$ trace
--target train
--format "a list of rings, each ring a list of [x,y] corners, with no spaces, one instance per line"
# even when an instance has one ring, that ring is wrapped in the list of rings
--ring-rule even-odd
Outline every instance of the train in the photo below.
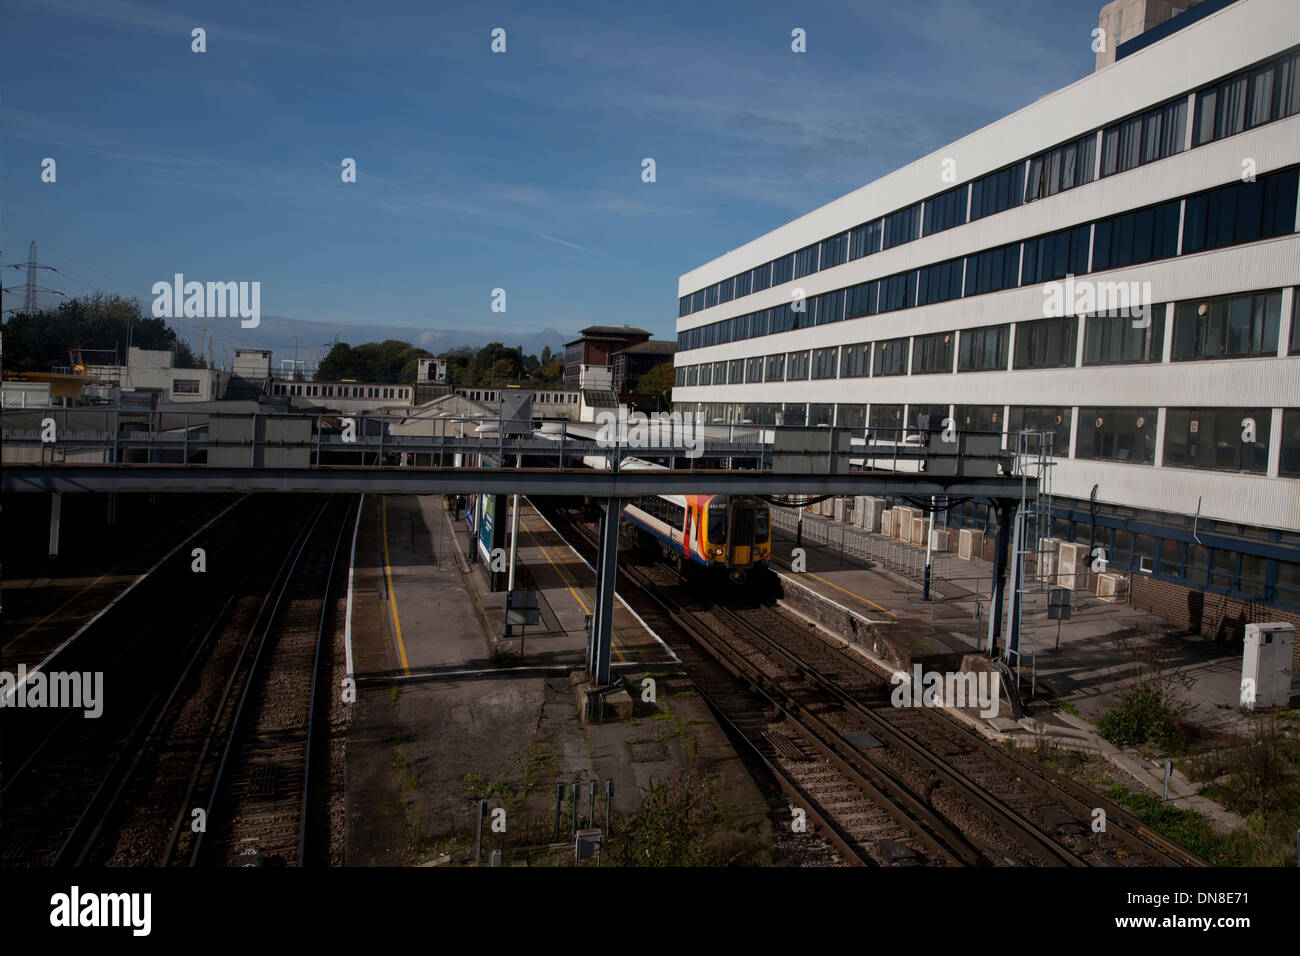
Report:
[[[760,500],[746,496],[690,494],[686,495],[641,495],[629,500],[622,510],[622,516],[643,535],[658,542],[667,557],[680,567],[693,566],[726,571],[734,581],[743,581],[754,569],[768,567],[771,553],[771,526],[769,506]]]

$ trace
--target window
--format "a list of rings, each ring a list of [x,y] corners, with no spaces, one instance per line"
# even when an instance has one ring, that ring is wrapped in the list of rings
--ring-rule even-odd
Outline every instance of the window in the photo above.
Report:
[[[905,272],[880,280],[880,289],[878,305],[878,311],[882,313],[911,307],[915,305],[917,276],[917,271]]]
[[[819,404],[815,403],[809,405],[807,425],[813,427],[824,425],[828,426],[833,424],[834,407],[832,404]]]
[[[903,417],[904,407],[900,405],[886,405],[873,403],[870,407],[869,414],[869,427],[873,433],[871,437],[874,440],[897,440],[900,436],[899,431],[903,426]]]
[[[1025,164],[1022,162],[974,181],[971,185],[970,220],[975,220],[1020,205],[1024,196]]]
[[[876,313],[877,291],[879,282],[873,281],[853,286],[846,290],[846,318],[851,319]]]
[[[853,429],[866,429],[866,420],[867,406],[863,404],[839,404],[836,410],[836,426]]]
[[[909,338],[904,337],[876,343],[873,358],[873,376],[879,376],[902,375],[907,373],[908,349]]]
[[[762,357],[753,357],[745,360],[745,381],[748,383],[762,382],[764,361]]]
[[[910,404],[908,408],[908,427],[924,435],[934,432],[941,431],[944,427],[944,421],[950,416],[950,406],[945,404]]]
[[[1084,365],[1100,365],[1157,362],[1162,360],[1166,306],[1162,304],[1147,306],[1149,319],[1145,327],[1138,326],[1140,321],[1125,315],[1090,315],[1084,321]]]
[[[687,367],[686,386],[695,386],[699,384],[699,374],[700,366],[696,365]]]
[[[1050,453],[1055,457],[1068,457],[1072,414],[1071,407],[1027,407],[1013,406],[1010,410],[1008,420],[1008,449],[1016,450],[1015,434],[1023,430],[1051,433],[1051,442]],[[1038,436],[1030,436],[1028,451],[1034,454],[1038,449]]]
[[[845,290],[841,289],[816,296],[812,303],[816,311],[816,318],[815,323],[819,325],[841,321],[844,317]]]
[[[727,362],[722,361],[713,363],[713,384],[718,385],[724,385],[728,383],[727,374]]]
[[[848,233],[842,233],[824,240],[820,244],[820,269],[824,270],[844,263],[847,259],[848,247]]]
[[[716,284],[709,287],[705,290],[705,306],[706,308],[715,306],[719,304],[720,286]]]
[[[887,249],[912,241],[919,237],[921,222],[922,203],[918,203],[884,217],[882,248]]]
[[[1297,193],[1297,169],[1293,168],[1259,177],[1255,182],[1242,182],[1199,194],[1188,199],[1183,232],[1182,254],[1185,254],[1289,234],[1295,231],[1295,217]]]
[[[1041,199],[1092,181],[1095,173],[1097,134],[1091,133],[1072,142],[1034,157],[1030,161],[1025,187],[1025,202]]]
[[[1197,93],[1194,127],[1194,145],[1202,145],[1293,114],[1300,110],[1300,50],[1283,56],[1261,67],[1229,77]]]
[[[1074,367],[1076,359],[1077,316],[1069,316],[1017,323],[1014,364],[1015,369]]]
[[[969,296],[1002,290],[1017,286],[1020,272],[1020,243],[1013,243],[966,257],[965,270],[965,295]]]
[[[779,353],[774,355],[769,355],[766,360],[766,381],[771,382],[777,382],[784,381],[785,375],[785,353]]]
[[[817,243],[795,252],[795,264],[794,277],[799,278],[818,271],[818,265],[819,247]]]
[[[1185,141],[1187,109],[1187,99],[1184,97],[1104,129],[1102,136],[1102,153],[1101,176],[1108,176],[1181,152]]]
[[[719,294],[718,292],[718,300],[719,304],[731,301],[734,297],[734,283],[733,279],[729,278],[718,283]]]
[[[1292,289],[1293,306],[1288,354],[1300,354],[1300,288]]]
[[[173,394],[189,394],[196,395],[200,393],[200,383],[198,379],[174,379],[172,387]]]
[[[870,343],[847,344],[841,347],[840,378],[859,377],[864,377],[868,375],[870,367]]]
[[[1079,275],[1088,273],[1092,229],[1090,223],[1026,241],[1024,245],[1020,281],[1022,285],[1045,282],[1063,278],[1068,274]],[[1177,234],[1175,221],[1175,243]]]
[[[912,361],[912,374],[927,374],[953,371],[953,348],[955,332],[945,332],[915,337]]]
[[[792,280],[794,267],[794,254],[790,254],[773,261],[772,266],[772,287]]]
[[[1007,365],[1007,346],[1009,325],[1002,325],[960,331],[958,359],[958,371],[976,371],[1005,370]]]
[[[728,363],[728,384],[734,384],[743,383],[743,360],[738,359],[732,360]]]
[[[925,202],[923,231],[923,235],[927,236],[966,223],[969,183],[933,197]]]
[[[857,227],[850,232],[849,253],[849,259],[856,259],[879,252],[881,248],[882,230],[882,220],[876,220]]]
[[[1107,408],[1080,408],[1076,457],[1083,459],[1095,459],[1147,464],[1153,464],[1156,426],[1156,408]]]
[[[822,379],[835,378],[838,361],[838,351],[837,347],[813,349],[811,377],[815,379]]]
[[[1243,408],[1185,409],[1171,408],[1167,410],[1163,464],[1168,466],[1245,472],[1263,474],[1267,473],[1271,410],[1264,408]],[[1253,421],[1253,440],[1247,442],[1248,426]]]
[[[1171,257],[1177,255],[1180,201],[1176,200],[1159,205],[1098,221],[1095,226],[1093,242],[1092,271],[1096,272]]]
[[[917,306],[956,299],[962,296],[964,259],[957,259],[922,268],[917,271]]]
[[[1003,406],[962,406],[958,405],[955,410],[954,423],[960,433],[1001,433]]]
[[[1175,312],[1172,357],[1174,361],[1227,358],[1276,354],[1279,331],[1281,290],[1178,303]]]
[[[786,381],[807,380],[809,376],[809,353],[806,351],[790,352],[787,357]]]
[[[702,386],[712,385],[712,364],[706,363],[696,367],[699,369],[698,378],[698,384]]]
[[[772,264],[768,263],[763,265],[756,267],[750,273],[751,278],[750,283],[752,292],[757,292],[765,290],[771,286],[772,282]]]

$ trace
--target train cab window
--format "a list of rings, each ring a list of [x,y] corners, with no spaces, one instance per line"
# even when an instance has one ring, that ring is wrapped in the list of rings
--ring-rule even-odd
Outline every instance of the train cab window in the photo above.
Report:
[[[769,511],[765,508],[761,508],[756,511],[755,517],[754,534],[755,542],[760,543],[767,541],[769,537]]]
[[[708,519],[708,537],[711,545],[720,545],[726,543],[727,531],[727,511],[725,506],[720,508],[710,507]]]

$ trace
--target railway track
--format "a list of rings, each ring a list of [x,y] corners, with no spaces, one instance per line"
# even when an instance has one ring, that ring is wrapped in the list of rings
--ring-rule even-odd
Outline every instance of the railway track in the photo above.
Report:
[[[208,827],[194,835],[189,855],[190,865],[305,865],[319,860],[319,847],[311,841],[309,823],[315,810],[312,771],[322,760],[316,733],[323,705],[330,700],[330,687],[321,679],[333,671],[328,664],[329,640],[339,614],[333,585],[353,502],[331,498],[324,503],[298,542],[255,645],[252,633],[240,657],[249,665],[233,673],[223,698],[220,758],[208,790],[205,816]],[[183,819],[175,843],[185,830]]]
[[[117,641],[121,621],[109,621],[104,631],[83,635],[63,665],[103,665],[113,719],[102,723],[64,715],[53,727],[26,734],[21,768],[5,778],[5,820],[0,832],[0,851],[6,864],[164,865],[188,862],[180,853],[199,839],[192,829],[194,808],[210,809],[198,797],[207,793],[216,777],[215,756],[234,709],[230,689],[244,687],[256,656],[246,651],[256,635],[264,638],[277,620],[275,611],[290,584],[302,588],[301,577],[291,573],[312,537],[301,528],[317,528],[329,507],[340,535],[349,501],[318,506],[307,497],[254,496],[239,513],[214,529],[207,544],[209,569],[207,575],[164,576],[141,585],[148,600],[131,610],[138,615],[132,641]],[[312,659],[312,673],[331,675],[331,655],[324,652]],[[264,532],[250,548],[248,527]],[[330,550],[326,556],[331,570],[337,554]],[[294,861],[309,851],[302,846]]]
[[[783,787],[801,795],[839,839],[852,835],[858,802],[841,789],[839,798],[825,799],[812,780],[802,789],[796,767],[814,757],[838,771],[849,768],[864,798],[913,831],[913,838],[868,835],[858,846],[873,862],[1061,866],[1204,865],[1204,861],[1148,828],[1125,811],[1075,783],[993,747],[933,708],[894,708],[889,700],[892,684],[858,660],[766,606],[738,609],[719,605],[661,563],[645,568],[623,563],[620,572],[726,670],[758,691],[769,703],[768,717],[778,716],[791,733],[771,724],[763,736],[773,744]],[[595,548],[591,530],[557,515],[590,548]],[[1096,807],[1106,811],[1107,831],[1095,834],[1091,826]],[[725,715],[729,700],[718,700],[714,709]]]

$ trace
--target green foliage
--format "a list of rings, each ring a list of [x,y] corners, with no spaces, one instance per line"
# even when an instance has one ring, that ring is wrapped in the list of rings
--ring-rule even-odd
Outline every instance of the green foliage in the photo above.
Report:
[[[635,393],[660,395],[667,403],[671,398],[671,392],[674,385],[675,374],[673,361],[669,360],[656,366],[641,376],[632,389]]]
[[[1190,762],[1189,775],[1201,781],[1214,781],[1202,792],[1238,813],[1291,814],[1300,816],[1300,740],[1285,733],[1277,716],[1256,722],[1251,736],[1238,736],[1229,747],[1223,747]]]
[[[354,348],[346,343],[336,344],[322,361],[316,375],[316,381],[335,382],[345,379],[353,379],[360,382],[389,382],[412,385],[416,380],[419,358],[432,356],[431,352],[397,340],[386,340],[380,343],[365,343]]]
[[[1235,865],[1241,862],[1236,859],[1226,859],[1222,854],[1222,837],[1197,813],[1172,806],[1153,795],[1145,793],[1133,793],[1121,786],[1115,785],[1102,793],[1107,798],[1126,807],[1145,823],[1192,851],[1214,862],[1226,865]]]
[[[1103,738],[1118,746],[1150,745],[1170,752],[1181,752],[1186,745],[1186,736],[1178,720],[1178,705],[1171,691],[1155,681],[1141,681],[1121,692],[1116,700],[1105,712],[1098,723],[1098,728]]]
[[[163,319],[144,316],[140,300],[97,292],[63,302],[54,310],[42,310],[34,315],[17,314],[4,324],[5,371],[48,372],[52,366],[70,365],[69,350],[83,349],[85,364],[113,364],[111,353],[116,352],[119,361],[125,361],[128,338],[131,346],[152,350],[174,350],[175,367],[198,368],[207,366]],[[92,354],[93,349],[111,354]]]
[[[766,845],[760,834],[739,831],[732,827],[708,787],[693,776],[684,774],[664,784],[651,783],[643,790],[640,810],[617,831],[611,855],[618,865],[672,867],[695,866],[761,865],[765,861]]]
[[[563,359],[551,357],[549,347],[543,350],[543,361],[532,355],[525,355],[521,346],[509,348],[495,341],[476,351],[464,346],[439,356],[447,360],[447,384],[453,387],[471,386],[542,385],[558,382],[563,376]],[[373,382],[415,383],[418,372],[418,359],[433,355],[426,350],[398,340],[387,340],[381,343],[367,343],[354,347],[344,343],[336,344],[321,364],[315,380],[335,382],[344,379]]]

